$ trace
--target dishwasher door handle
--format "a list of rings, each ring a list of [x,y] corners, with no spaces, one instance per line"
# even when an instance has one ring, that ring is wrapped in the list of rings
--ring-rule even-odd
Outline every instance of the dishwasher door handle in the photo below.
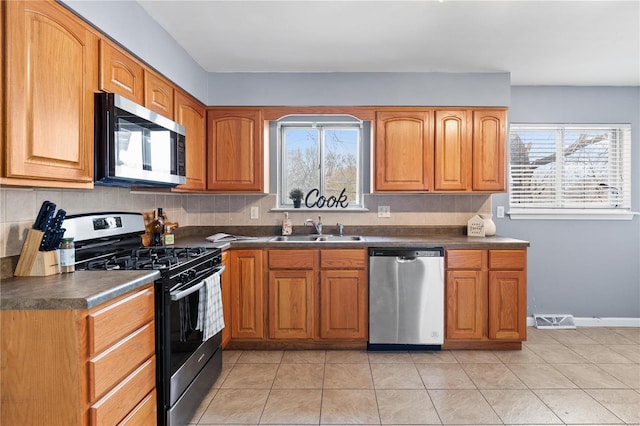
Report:
[[[396,258],[396,262],[399,263],[411,263],[416,261],[418,259],[415,257],[409,257],[401,256],[397,256]]]

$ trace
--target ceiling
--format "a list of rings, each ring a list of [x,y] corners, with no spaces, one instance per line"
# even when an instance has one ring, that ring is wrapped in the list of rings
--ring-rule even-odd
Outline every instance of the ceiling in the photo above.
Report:
[[[510,72],[512,85],[640,85],[640,1],[492,1],[430,0],[396,1],[262,0],[156,1],[138,0],[141,6],[208,72],[446,72],[459,73]]]

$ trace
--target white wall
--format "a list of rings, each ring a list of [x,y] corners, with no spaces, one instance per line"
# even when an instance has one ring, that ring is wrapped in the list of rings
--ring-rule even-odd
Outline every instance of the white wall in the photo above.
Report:
[[[243,105],[340,106],[383,105],[418,106],[508,106],[510,102],[510,73],[395,73],[209,73],[209,105]]]
[[[530,314],[539,313],[573,314],[578,317],[640,317],[640,217],[636,216],[630,221],[609,221],[523,220],[499,219],[495,217],[495,208],[500,205],[508,207],[508,194],[492,195],[494,220],[500,233],[531,241],[528,259],[528,310]],[[512,87],[510,115],[510,122],[525,123],[630,123],[632,136],[632,210],[640,212],[640,87]]]
[[[132,52],[186,91],[204,103],[207,103],[208,77],[206,71],[196,63],[190,55],[161,27],[156,23],[136,1],[114,1],[58,0],[79,15]]]

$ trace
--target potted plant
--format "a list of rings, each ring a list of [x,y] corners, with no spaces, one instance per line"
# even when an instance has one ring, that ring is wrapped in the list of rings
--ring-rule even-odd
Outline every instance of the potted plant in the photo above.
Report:
[[[294,208],[300,208],[301,204],[301,201],[304,195],[304,193],[298,188],[293,188],[289,193],[289,198],[293,200]]]

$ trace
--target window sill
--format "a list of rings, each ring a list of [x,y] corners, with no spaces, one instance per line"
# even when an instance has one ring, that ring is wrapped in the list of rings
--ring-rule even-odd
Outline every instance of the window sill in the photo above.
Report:
[[[634,216],[640,213],[632,212],[628,210],[586,209],[512,209],[507,213],[511,219],[518,220],[632,220]]]
[[[364,207],[333,208],[310,208],[302,207],[298,208],[288,207],[275,207],[269,210],[271,212],[320,212],[327,213],[325,212],[336,213],[364,212],[369,212],[369,209]]]

